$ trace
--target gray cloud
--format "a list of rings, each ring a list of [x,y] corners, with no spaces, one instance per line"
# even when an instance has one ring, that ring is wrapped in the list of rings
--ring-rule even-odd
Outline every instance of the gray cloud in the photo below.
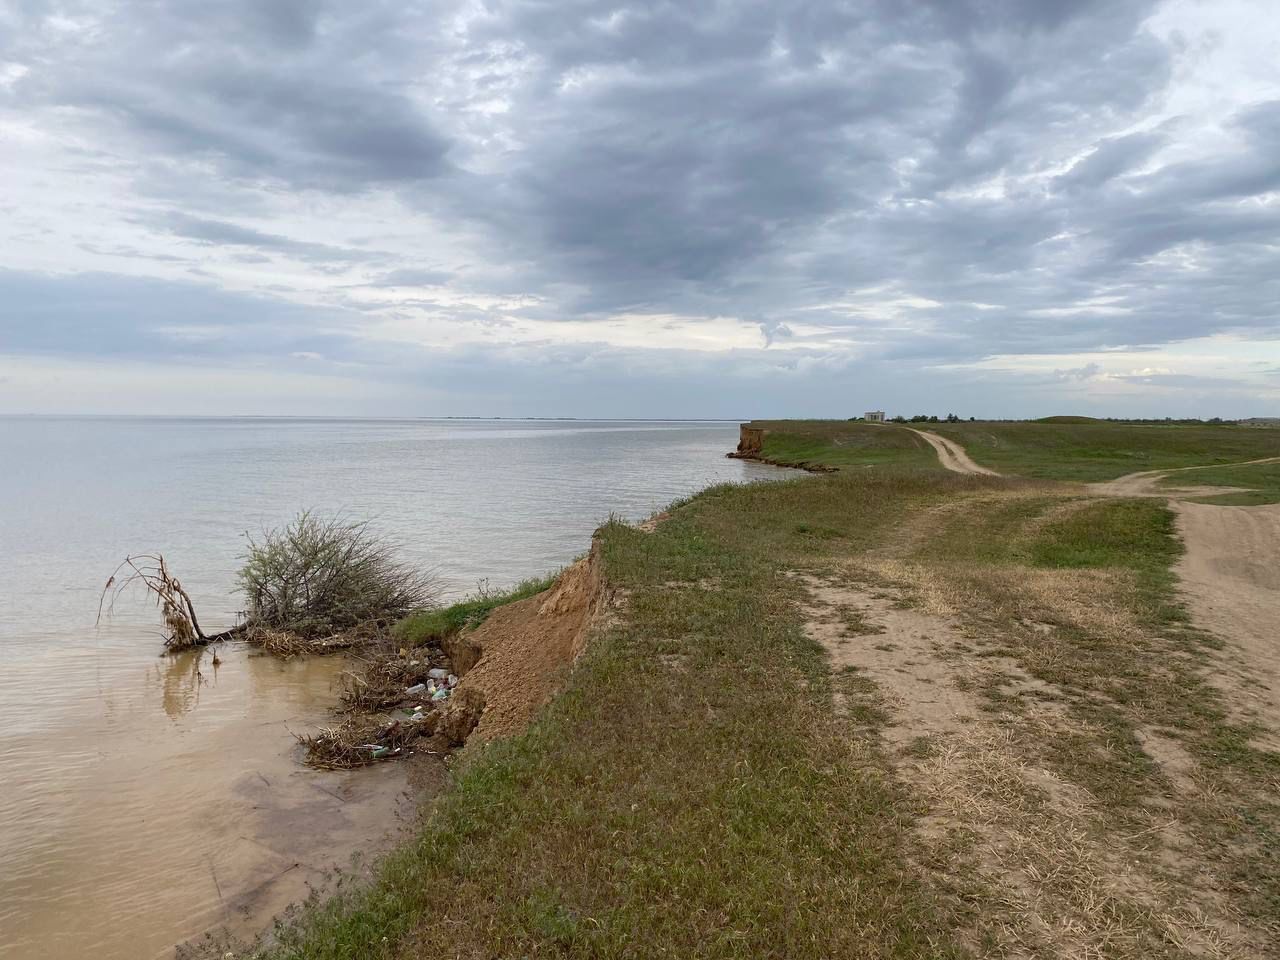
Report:
[[[1152,131],[1129,134],[1102,140],[1089,155],[1075,163],[1068,172],[1058,178],[1058,182],[1066,189],[1095,188],[1129,171],[1146,160],[1165,143],[1167,138],[1159,132]]]
[[[322,263],[362,262],[376,257],[368,252],[297,240],[248,228],[224,221],[206,219],[175,212],[171,212],[158,220],[170,234],[211,246],[250,247],[259,250],[270,251],[301,260]]]
[[[447,169],[448,139],[438,131],[422,105],[404,93],[405,76],[379,76],[376,45],[396,28],[380,10],[344,12],[338,4],[288,2],[264,4],[243,0],[212,4],[189,0],[112,8],[75,1],[58,5],[26,4],[25,41],[16,42],[15,58],[54,56],[56,69],[33,70],[17,87],[17,94],[29,101],[82,110],[101,124],[109,142],[114,130],[163,155],[197,164],[215,164],[226,176],[341,191],[412,182],[440,175]],[[93,28],[69,31],[59,24],[81,20]],[[43,16],[57,12],[60,22]]]
[[[446,283],[455,276],[449,271],[434,270],[415,268],[404,268],[387,272],[372,280],[366,285],[385,288],[404,287],[439,286]]]
[[[1181,374],[1135,374],[1116,378],[1131,383],[1163,387],[1194,388],[1239,388],[1243,386],[1239,381],[1226,378],[1205,377]]]
[[[225,292],[212,285],[144,279],[108,274],[83,273],[70,276],[46,275],[0,270],[0,303],[6,304],[0,317],[0,353],[25,353],[82,358],[111,357],[139,359],[272,357],[303,351],[349,356],[359,346],[340,314],[301,307],[278,299]]]
[[[123,177],[132,193],[116,226],[145,234],[111,242],[76,237],[83,251],[175,271],[189,259],[214,284],[186,287],[167,272],[148,282],[94,275],[5,275],[7,335],[26,350],[118,353],[123,349],[231,356],[230,343],[265,330],[255,349],[391,363],[361,325],[427,316],[488,335],[533,319],[608,325],[627,312],[738,318],[757,325],[771,359],[725,353],[746,370],[836,363],[851,353],[900,370],[1014,354],[1073,354],[1122,347],[1147,349],[1213,333],[1278,339],[1280,209],[1261,198],[1280,187],[1280,97],[1238,103],[1215,119],[1220,139],[1197,140],[1202,119],[1166,115],[1177,53],[1147,28],[1157,0],[938,0],[849,4],[754,0],[719,5],[491,0],[485,3],[183,2],[103,5],[31,0],[6,9],[0,59],[25,70],[0,87],[0,110],[62,139],[58,177]],[[216,293],[223,274],[207,249],[225,250],[239,287],[258,268],[260,298]],[[330,304],[324,320],[342,333],[318,343],[292,296]],[[1067,390],[1098,373],[1091,365],[1062,367],[1053,380]],[[329,218],[322,243],[290,218],[303,212]],[[406,288],[465,287],[468,303]],[[98,321],[86,307],[92,290],[114,306]],[[273,270],[284,259],[307,272],[283,282]],[[141,241],[169,239],[180,247],[154,254]],[[1172,373],[1163,386],[1208,387]],[[190,299],[190,319],[162,323]],[[169,333],[148,343],[144,331],[160,325]]]

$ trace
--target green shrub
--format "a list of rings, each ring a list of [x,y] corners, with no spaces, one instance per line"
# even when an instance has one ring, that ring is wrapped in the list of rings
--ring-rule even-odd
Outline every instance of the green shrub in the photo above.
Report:
[[[435,606],[436,589],[431,577],[395,559],[392,544],[370,532],[366,523],[321,518],[304,511],[288,524],[264,533],[260,541],[249,537],[248,552],[237,578],[247,601],[246,622],[249,627],[291,632],[305,638],[337,633],[361,627],[388,625],[412,612]]]

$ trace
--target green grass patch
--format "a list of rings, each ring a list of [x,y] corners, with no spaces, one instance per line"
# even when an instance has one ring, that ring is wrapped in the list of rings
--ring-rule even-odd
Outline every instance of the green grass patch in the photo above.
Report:
[[[927,428],[960,443],[975,461],[1003,473],[1042,478],[1092,482],[1110,480],[1132,472],[1231,463],[1280,455],[1280,429],[1239,427],[1232,425],[1162,425],[1097,422],[1060,422],[1065,418],[1052,418],[1055,422],[972,422],[930,424]]]
[[[438,800],[419,838],[389,859],[372,888],[353,892],[308,915],[301,927],[285,931],[270,957],[315,960],[451,955],[476,956],[630,957],[659,954],[705,958],[796,957],[941,958],[968,956],[951,938],[956,916],[912,867],[911,802],[896,782],[872,732],[859,730],[882,722],[873,691],[858,677],[839,678],[857,707],[846,720],[831,711],[833,684],[823,652],[801,629],[800,586],[785,572],[811,558],[814,544],[865,543],[904,514],[908,499],[945,497],[950,477],[907,473],[899,477],[813,477],[790,483],[717,487],[685,504],[650,535],[616,522],[602,528],[599,545],[609,580],[629,595],[625,618],[597,637],[577,664],[566,689],[527,734],[461,757],[456,785]],[[843,536],[817,540],[794,532],[800,515]],[[679,669],[663,659],[675,650],[681,657]]]
[[[765,458],[784,465],[818,465],[846,470],[891,464],[929,469],[939,469],[936,455],[922,438],[908,430],[890,424],[876,425],[850,421],[752,421],[751,426],[766,429],[763,452]]]
[[[1137,570],[1151,575],[1166,574],[1181,552],[1175,535],[1173,513],[1159,500],[1116,500],[1096,503],[1074,512],[1063,519],[1048,523],[1038,530],[1030,548],[1031,561],[1037,566],[1059,568],[1111,568]]]
[[[393,633],[397,640],[412,647],[438,641],[465,628],[472,628],[483,622],[494,609],[503,605],[528,598],[549,588],[555,580],[554,576],[528,579],[507,590],[493,591],[485,590],[446,607],[424,611],[408,616],[395,625]]]
[[[1280,462],[1271,463],[1210,467],[1183,471],[1170,475],[1162,481],[1162,486],[1175,487],[1182,485],[1238,487],[1246,489],[1239,492],[1201,498],[1199,502],[1221,505],[1253,506],[1280,502]]]

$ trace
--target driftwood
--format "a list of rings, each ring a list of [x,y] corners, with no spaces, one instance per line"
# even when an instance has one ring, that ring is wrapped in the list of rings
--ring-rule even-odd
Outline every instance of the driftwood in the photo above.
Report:
[[[155,599],[168,633],[164,643],[170,650],[180,650],[230,639],[245,631],[246,626],[241,624],[214,634],[205,634],[201,628],[191,599],[179,580],[171,574],[162,554],[142,554],[127,557],[115,570],[104,586],[99,606],[98,617],[100,622],[105,603],[108,614],[121,593],[132,585],[141,584]]]

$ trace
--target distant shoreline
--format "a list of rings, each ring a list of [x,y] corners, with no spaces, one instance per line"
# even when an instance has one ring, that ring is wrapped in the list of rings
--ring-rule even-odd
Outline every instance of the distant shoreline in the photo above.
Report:
[[[151,420],[169,420],[178,421],[201,420],[217,421],[238,420],[319,422],[562,422],[581,423],[717,423],[734,424],[743,422],[744,418],[663,418],[611,417],[595,418],[573,417],[432,416],[342,416],[243,414],[103,414],[73,413],[0,413],[0,419]]]

